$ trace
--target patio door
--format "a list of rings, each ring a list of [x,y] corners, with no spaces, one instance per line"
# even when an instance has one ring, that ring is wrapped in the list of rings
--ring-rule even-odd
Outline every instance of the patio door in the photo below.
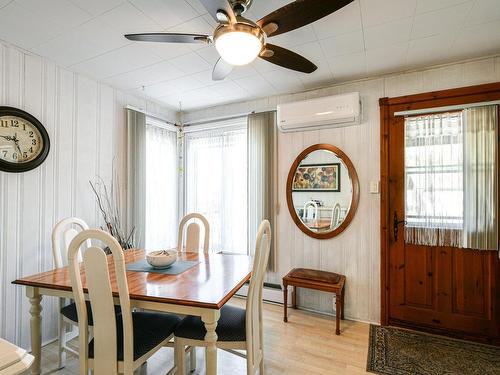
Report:
[[[382,182],[383,186],[382,205],[382,320],[383,324],[396,325],[500,344],[500,264],[498,251],[476,251],[459,246],[464,217],[464,172],[461,168],[463,147],[459,123],[461,114],[450,112],[434,115],[440,117],[439,125],[427,125],[430,130],[425,134],[410,134],[418,124],[411,124],[409,119],[393,113],[409,108],[408,103],[399,103],[398,98],[394,98],[395,104],[391,105],[392,99],[381,99],[382,123]],[[445,104],[456,104],[457,98],[443,99],[433,104],[435,100],[431,95],[427,103],[421,101],[427,94],[416,95],[417,105],[435,107]],[[423,147],[428,147],[425,158],[418,158]],[[452,94],[449,89],[441,94],[445,97]],[[425,136],[434,137],[431,142],[426,143]],[[423,227],[434,228],[426,232]]]

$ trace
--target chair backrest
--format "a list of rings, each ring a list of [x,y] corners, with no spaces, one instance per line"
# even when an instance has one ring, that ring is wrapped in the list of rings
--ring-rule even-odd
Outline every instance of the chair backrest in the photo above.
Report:
[[[259,227],[256,240],[253,268],[246,303],[246,331],[247,363],[247,373],[254,374],[259,367],[260,360],[262,360],[263,339],[262,324],[262,294],[264,278],[266,271],[270,252],[271,242],[271,227],[268,220],[263,220]]]
[[[210,228],[208,220],[201,214],[197,213],[190,213],[183,217],[179,225],[178,238],[178,251],[182,251],[195,252],[199,251],[200,243],[200,227],[198,223],[194,221],[189,224],[186,229],[186,242],[184,247],[183,245],[184,228],[190,220],[199,219],[202,223],[204,227],[204,236],[203,251],[208,253],[209,249],[209,242]]]
[[[83,261],[86,283],[93,313],[94,350],[94,374],[116,375],[118,370],[117,353],[117,337],[116,320],[110,275],[110,271],[114,273],[121,307],[121,318],[123,323],[124,373],[132,375],[133,363],[133,327],[124,256],[123,250],[115,238],[101,230],[93,229],[80,232],[70,243],[68,257],[68,263],[74,298],[77,308],[79,332],[79,342],[80,374],[87,374],[88,366],[88,319],[78,257],[81,247],[88,239],[97,240],[110,249],[113,258],[109,258],[115,265],[108,270],[108,258],[103,249],[97,246],[91,246],[83,253]]]
[[[303,211],[303,219],[305,220],[309,220],[316,219],[318,216],[318,206],[316,202],[314,201],[309,201],[304,204]]]
[[[68,262],[68,252],[69,244],[80,231],[89,229],[89,226],[81,219],[74,217],[66,218],[57,223],[52,232],[52,249],[55,268],[59,268],[64,267]],[[87,240],[87,247],[90,247],[91,243]],[[80,255],[79,261],[81,261],[81,255]],[[79,230],[75,229],[76,226]]]
[[[333,229],[338,225],[340,218],[340,213],[341,209],[339,203],[337,203],[332,210],[332,214],[330,228]]]

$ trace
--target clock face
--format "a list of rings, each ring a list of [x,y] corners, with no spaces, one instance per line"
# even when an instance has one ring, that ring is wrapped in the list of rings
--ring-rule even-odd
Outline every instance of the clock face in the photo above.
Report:
[[[28,171],[37,167],[45,160],[49,152],[50,146],[49,136],[43,125],[32,115],[22,110],[11,107],[0,106],[0,171],[13,172],[23,172]]]
[[[39,156],[43,149],[43,140],[40,132],[35,125],[25,119],[15,116],[0,116],[0,160],[13,164],[26,163],[32,161]]]

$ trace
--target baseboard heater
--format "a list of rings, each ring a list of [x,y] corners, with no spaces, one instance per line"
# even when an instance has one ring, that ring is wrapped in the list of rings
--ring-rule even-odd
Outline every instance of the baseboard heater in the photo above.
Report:
[[[263,300],[269,302],[283,304],[283,293],[282,286],[278,284],[268,283],[264,283],[263,294]],[[237,296],[246,297],[248,292],[249,283],[245,283],[236,294]],[[288,289],[288,304],[291,305],[291,289]]]

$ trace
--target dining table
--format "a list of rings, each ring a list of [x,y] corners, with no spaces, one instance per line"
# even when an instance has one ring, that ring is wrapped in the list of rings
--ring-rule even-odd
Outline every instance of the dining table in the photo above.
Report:
[[[203,252],[178,252],[178,259],[197,262],[194,266],[177,275],[173,275],[151,272],[141,272],[127,271],[127,276],[131,307],[135,308],[186,315],[200,316],[207,331],[204,339],[208,343],[205,349],[206,375],[217,375],[217,338],[216,329],[221,309],[250,278],[252,269],[252,257],[245,255]],[[48,296],[72,299],[73,295],[68,267],[64,267],[33,275],[19,278],[12,283],[26,287],[26,295],[30,303],[31,349],[35,358],[31,370],[32,375],[41,374],[41,330],[42,312],[41,301],[43,296]],[[125,261],[128,265],[145,259],[146,251],[139,249],[125,250]],[[108,261],[109,273],[115,304],[119,304],[119,299],[113,261]],[[80,271],[85,294],[88,299],[85,279],[85,271],[82,264]]]

